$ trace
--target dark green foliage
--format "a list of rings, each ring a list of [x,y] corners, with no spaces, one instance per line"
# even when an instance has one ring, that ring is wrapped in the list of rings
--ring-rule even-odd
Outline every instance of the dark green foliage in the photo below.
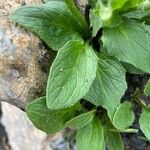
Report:
[[[36,127],[44,131],[49,134],[57,132],[67,127],[78,129],[77,140],[78,150],[104,150],[106,147],[110,150],[123,150],[124,146],[119,132],[137,132],[137,129],[130,128],[135,119],[133,111],[133,107],[135,103],[142,107],[142,112],[140,120],[140,127],[146,137],[150,140],[150,129],[149,125],[150,115],[150,110],[149,105],[142,103],[140,96],[145,93],[146,96],[150,96],[150,82],[147,83],[144,92],[136,92],[131,99],[126,100],[122,104],[121,99],[127,89],[126,76],[126,72],[139,74],[150,73],[150,0],[88,0],[91,6],[89,18],[90,22],[90,27],[75,4],[73,0],[44,0],[45,4],[21,7],[12,13],[11,18],[14,21],[30,30],[38,36],[52,49],[58,51],[55,59],[50,69],[46,92],[46,96],[32,102],[28,104],[26,111],[28,116]],[[89,102],[94,105],[90,108],[84,106],[83,102],[89,105]]]

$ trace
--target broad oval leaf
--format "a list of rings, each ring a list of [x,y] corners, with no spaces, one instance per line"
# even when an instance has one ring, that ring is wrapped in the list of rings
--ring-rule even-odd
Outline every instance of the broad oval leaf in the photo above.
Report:
[[[107,109],[109,117],[112,119],[114,113],[116,109],[120,104],[120,100],[121,98],[124,94],[127,87],[125,77],[125,71],[121,64],[117,61],[113,59],[106,57],[100,57],[98,61],[97,75],[95,80],[90,88],[89,92],[86,94],[85,99],[86,99],[97,106],[101,106]]]
[[[150,41],[150,36],[147,32],[144,25],[142,24],[131,21],[130,21],[122,23],[120,26],[111,29],[105,28],[104,31],[102,39],[104,47],[107,49],[108,54],[113,56],[117,58],[120,61],[125,62],[131,64],[136,67],[146,72],[150,72]]]
[[[95,115],[95,110],[92,110],[92,111],[85,113],[75,117],[76,118],[74,118],[67,122],[66,122],[65,126],[66,124],[66,127],[75,128],[80,129],[78,128],[82,128],[88,124],[92,121]]]
[[[77,40],[75,41],[71,41],[67,43],[64,47],[59,50],[56,58],[51,67],[47,87],[47,96],[46,94],[48,108],[53,109],[58,109],[70,106],[74,104],[80,100],[88,91],[92,83],[96,76],[97,60],[97,58],[92,48],[86,44],[81,40]]]
[[[78,110],[80,109],[80,105],[79,104],[75,105],[72,107],[64,109],[58,110],[51,110],[47,108],[46,102],[46,98],[44,97],[42,97],[28,104],[27,108],[26,109],[27,114],[29,118],[36,127],[41,130],[47,133],[48,134],[52,134],[57,132],[61,130],[65,127],[65,123],[74,117],[79,113]]]
[[[77,134],[77,144],[78,150],[103,150],[104,142],[104,134],[103,129],[101,123],[99,119],[95,117],[93,121],[83,128],[79,129],[78,133]]]
[[[70,11],[66,4],[64,2],[58,1],[51,1],[45,4],[29,6],[24,6],[18,9],[12,13],[11,18],[12,20],[29,29],[40,37],[48,46],[54,50],[57,50],[61,48],[64,44],[68,42],[68,40],[73,39],[79,36],[83,37],[85,33],[83,32],[82,28],[83,28],[75,17]]]
[[[125,102],[121,104],[117,109],[114,115],[113,120],[113,125],[119,130],[123,131],[129,128],[129,126],[131,126],[134,121],[135,118],[134,115],[132,108],[132,106],[130,102]]]
[[[140,128],[146,137],[150,140],[150,109],[147,109],[143,108],[143,111],[140,117],[139,124],[140,122]]]

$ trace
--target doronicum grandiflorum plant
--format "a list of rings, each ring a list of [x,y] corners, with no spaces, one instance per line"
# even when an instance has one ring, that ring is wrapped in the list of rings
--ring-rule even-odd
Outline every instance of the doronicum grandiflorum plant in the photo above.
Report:
[[[106,149],[113,150],[123,150],[124,146],[120,134],[122,132],[137,132],[138,130],[131,127],[135,119],[133,108],[135,102],[143,109],[139,121],[140,127],[147,139],[150,140],[150,107],[141,101],[136,92],[131,99],[127,99],[122,102],[121,99],[127,89],[126,76],[126,72],[137,74],[150,73],[150,0],[89,0],[90,9],[88,19],[85,19],[84,15],[79,10],[73,0],[45,0],[44,4],[37,5],[23,6],[14,11],[11,15],[11,20],[30,30],[34,33],[49,46],[52,50],[57,51],[57,55],[50,69],[49,77],[47,83],[46,95],[29,103],[26,109],[27,115],[36,127],[48,134],[52,134],[60,131],[67,127],[76,129],[77,133],[76,137],[78,150],[102,150]],[[150,82],[148,82],[145,87],[143,94],[150,96]],[[90,105],[90,107],[85,107],[85,103]]]

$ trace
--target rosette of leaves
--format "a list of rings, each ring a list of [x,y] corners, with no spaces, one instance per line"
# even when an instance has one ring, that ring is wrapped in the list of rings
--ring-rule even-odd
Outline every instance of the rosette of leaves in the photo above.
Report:
[[[124,146],[119,132],[136,132],[136,130],[130,128],[134,120],[134,114],[132,109],[133,105],[132,101],[126,101],[121,104],[121,99],[127,89],[126,76],[126,72],[134,73],[138,74],[142,73],[150,73],[150,17],[150,4],[149,0],[88,0],[91,7],[89,16],[90,26],[83,15],[76,6],[73,0],[45,0],[45,4],[25,6],[21,7],[13,12],[10,19],[30,30],[34,33],[49,46],[52,50],[57,51],[57,55],[51,67],[47,84],[46,95],[28,104],[26,111],[28,116],[35,126],[49,134],[55,133],[67,127],[73,128],[77,129],[77,145],[79,150],[101,150],[105,149],[116,150],[123,150]],[[150,113],[144,106],[142,115],[140,120],[141,128],[146,136],[150,139],[150,128],[145,124],[146,120],[150,120]],[[91,108],[83,106],[83,98],[85,104],[93,103]]]

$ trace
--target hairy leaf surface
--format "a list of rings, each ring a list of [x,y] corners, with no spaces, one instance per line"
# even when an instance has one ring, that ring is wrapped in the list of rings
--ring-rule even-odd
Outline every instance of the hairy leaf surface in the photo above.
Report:
[[[12,13],[11,18],[12,20],[29,29],[36,34],[51,48],[55,50],[59,49],[71,39],[73,39],[79,36],[84,36],[84,33],[81,26],[78,21],[70,11],[66,4],[64,2],[58,1],[51,1],[45,4],[29,6],[24,6],[18,9]]]
[[[80,109],[80,105],[79,104],[75,105],[72,107],[64,109],[58,110],[51,110],[47,108],[46,102],[46,98],[44,97],[42,97],[30,103],[29,104],[26,109],[27,114],[30,119],[37,128],[47,133],[48,134],[52,134],[57,132],[61,130],[65,127],[65,123],[74,117],[78,114],[78,110]]]
[[[85,99],[89,100],[89,101],[97,106],[101,106],[107,109],[109,116],[112,119],[114,113],[116,109],[120,104],[120,100],[125,91],[127,87],[125,77],[125,71],[121,64],[117,61],[107,57],[100,57],[98,61],[97,75],[89,91],[85,97]]]
[[[150,35],[147,33],[144,25],[139,23],[133,22],[128,21],[123,23],[119,26],[111,29],[105,28],[102,39],[104,46],[107,50],[108,54],[113,56],[117,58],[120,61],[125,62],[131,64],[136,67],[146,72],[150,72],[150,47]]]
[[[100,120],[98,118],[94,118],[94,120],[86,126],[83,128],[79,129],[78,133],[77,134],[77,142],[78,150],[103,150],[104,142],[104,135],[102,126]]]
[[[143,107],[143,111],[140,117],[140,121],[139,119],[140,124],[140,128],[146,137],[150,140],[150,109],[144,109]]]
[[[134,115],[132,108],[132,107],[131,103],[127,102],[125,102],[121,104],[117,109],[114,115],[113,120],[113,124],[117,129],[121,130],[125,130],[129,128],[132,124],[135,118]]]
[[[47,102],[48,108],[53,109],[58,109],[70,106],[74,104],[80,100],[88,91],[92,83],[96,76],[97,60],[97,58],[92,49],[93,48],[89,46],[82,41],[81,40],[77,40],[75,41],[71,41],[67,43],[64,47],[60,49],[54,62],[52,66],[51,65],[50,73],[47,86]]]
[[[124,150],[124,146],[123,142],[121,138],[121,136],[119,132],[114,132],[110,130],[114,129],[113,125],[109,122],[108,122],[104,125],[103,129],[104,127],[105,142],[105,146],[106,144],[107,149],[112,150]]]

